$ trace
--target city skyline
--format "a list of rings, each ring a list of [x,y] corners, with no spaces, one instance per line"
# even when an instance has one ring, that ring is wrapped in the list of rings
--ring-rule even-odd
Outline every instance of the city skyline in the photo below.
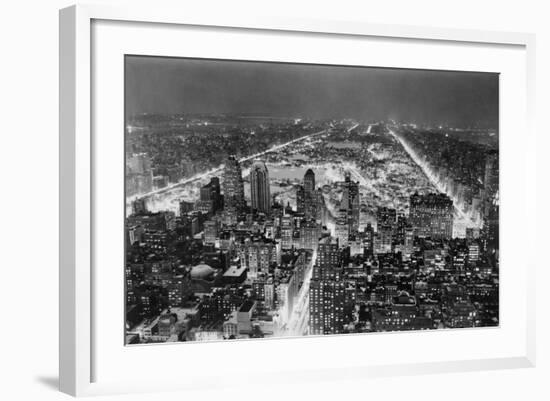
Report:
[[[127,345],[172,342],[231,340],[440,329],[499,326],[499,131],[491,128],[460,129],[439,110],[443,124],[429,127],[392,118],[328,117],[323,109],[332,103],[310,101],[323,117],[303,119],[253,115],[257,110],[247,101],[237,106],[249,108],[246,115],[216,113],[203,104],[210,97],[196,98],[190,91],[181,95],[201,113],[171,114],[163,101],[157,105],[164,112],[127,115],[125,138],[125,275],[126,279],[125,322]],[[461,90],[456,89],[457,74],[424,71],[436,82],[442,75],[458,109],[453,115],[471,115],[462,90],[479,84],[477,75],[459,76]],[[127,73],[127,101],[138,91],[151,91],[130,66]],[[279,69],[305,68],[312,78],[318,73],[318,66],[261,63],[264,77]],[[255,90],[279,104],[286,104],[288,87],[277,90],[259,86]],[[338,88],[347,67],[333,67],[325,78]],[[221,75],[233,73],[226,62],[208,60]],[[239,92],[220,84],[217,90],[231,100]],[[497,99],[485,98],[486,109],[498,109]],[[413,108],[431,109],[430,103],[420,102]],[[383,80],[379,83],[391,93],[393,87]],[[439,96],[446,91],[424,89]],[[204,76],[198,84],[212,85]],[[156,74],[164,73],[162,59]],[[171,103],[175,100],[169,94],[164,101]],[[351,112],[350,104],[339,105]],[[397,72],[409,76],[410,70]]]

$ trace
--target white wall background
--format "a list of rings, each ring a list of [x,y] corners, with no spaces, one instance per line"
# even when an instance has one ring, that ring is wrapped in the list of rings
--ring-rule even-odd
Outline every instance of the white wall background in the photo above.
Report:
[[[58,9],[74,3],[62,0],[13,0],[2,4],[0,15],[0,165],[1,182],[0,207],[1,212],[0,239],[0,399],[53,400],[68,398],[57,392],[58,309],[58,239]],[[209,13],[213,8],[228,13],[240,13],[252,10],[258,14],[293,15],[302,17],[432,26],[532,32],[537,34],[537,103],[539,210],[540,218],[538,232],[529,234],[538,242],[541,255],[537,273],[538,367],[533,369],[375,379],[357,385],[351,382],[329,382],[316,385],[290,386],[281,383],[270,389],[219,393],[210,391],[193,394],[159,394],[121,396],[115,399],[150,400],[171,398],[220,399],[249,399],[290,400],[304,398],[313,400],[354,399],[461,400],[465,399],[534,400],[549,399],[550,364],[547,284],[549,280],[548,261],[545,257],[548,240],[548,214],[545,200],[548,199],[549,144],[546,118],[549,112],[550,35],[549,14],[544,1],[524,1],[463,0],[459,1],[401,0],[377,0],[322,2],[306,0],[262,2],[258,1],[158,1],[150,2],[157,7],[178,4],[192,12]],[[137,2],[125,0],[95,0],[96,3],[124,4]]]

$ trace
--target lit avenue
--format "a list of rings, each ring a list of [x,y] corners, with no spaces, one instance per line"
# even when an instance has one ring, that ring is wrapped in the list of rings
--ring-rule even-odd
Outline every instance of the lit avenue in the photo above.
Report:
[[[393,120],[317,119],[274,117],[250,114],[178,114],[138,113],[127,117],[125,137],[126,217],[125,222],[126,344],[196,341],[218,341],[257,338],[499,326],[499,195],[498,130],[489,128],[424,125]]]

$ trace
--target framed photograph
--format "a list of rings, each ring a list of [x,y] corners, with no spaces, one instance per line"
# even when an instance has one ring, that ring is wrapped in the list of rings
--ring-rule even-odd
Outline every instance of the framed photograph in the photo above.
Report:
[[[60,389],[69,394],[82,395],[238,386],[250,380],[257,384],[380,376],[535,366],[533,248],[528,233],[534,232],[535,155],[532,125],[534,74],[534,36],[527,34],[443,29],[251,16],[237,19],[219,15],[199,16],[141,8],[115,9],[103,6],[74,6],[60,11]]]

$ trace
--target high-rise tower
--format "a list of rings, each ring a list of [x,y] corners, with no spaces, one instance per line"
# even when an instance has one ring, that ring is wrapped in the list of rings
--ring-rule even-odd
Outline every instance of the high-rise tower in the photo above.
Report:
[[[314,172],[310,169],[308,169],[305,174],[304,177],[304,188],[305,192],[311,194],[315,189],[315,176]]]
[[[268,170],[264,162],[260,161],[256,161],[252,166],[250,172],[251,196],[252,208],[260,212],[267,214],[269,214],[271,209],[271,201]]]
[[[224,198],[224,205],[227,210],[240,210],[245,206],[244,193],[244,188],[241,169],[239,162],[234,156],[229,156],[224,167],[224,180],[223,184]]]
[[[326,334],[336,334],[342,332],[344,316],[345,288],[342,270],[340,266],[340,254],[337,244],[324,244],[318,246],[317,258],[309,288],[309,333],[313,335]]]

